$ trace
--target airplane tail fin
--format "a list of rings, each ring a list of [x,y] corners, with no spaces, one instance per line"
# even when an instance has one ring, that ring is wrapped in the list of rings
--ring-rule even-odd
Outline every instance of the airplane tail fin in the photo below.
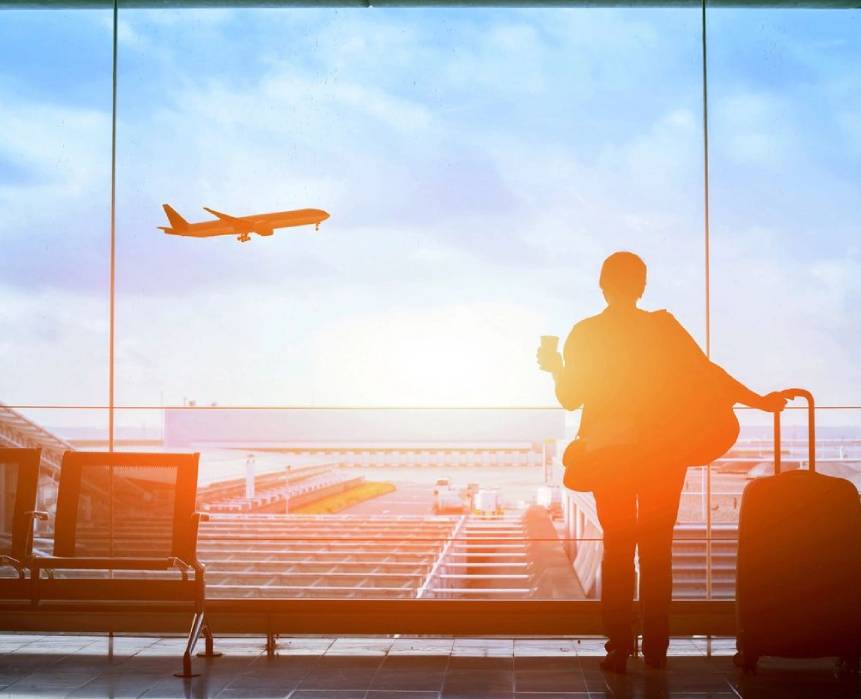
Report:
[[[181,231],[187,229],[189,223],[168,204],[163,204],[163,208],[170,223],[173,230]]]

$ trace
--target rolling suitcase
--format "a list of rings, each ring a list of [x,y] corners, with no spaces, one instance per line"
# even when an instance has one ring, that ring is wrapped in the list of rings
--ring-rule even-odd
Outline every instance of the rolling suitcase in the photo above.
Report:
[[[774,415],[775,457],[775,475],[751,481],[744,490],[740,507],[736,586],[737,646],[736,665],[753,672],[761,655],[795,658],[838,657],[845,671],[857,672],[861,646],[861,503],[858,491],[850,481],[815,472],[815,421],[813,396],[803,389],[790,389],[783,394],[789,399],[803,397],[808,404],[809,469],[781,472],[780,413]]]

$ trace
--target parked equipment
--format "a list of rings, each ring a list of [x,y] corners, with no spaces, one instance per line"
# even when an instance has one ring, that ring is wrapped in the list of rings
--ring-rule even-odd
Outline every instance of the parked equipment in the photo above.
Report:
[[[784,394],[787,399],[804,398],[808,405],[809,469],[781,472],[780,413],[774,415],[774,455],[775,475],[752,480],[744,490],[740,511],[736,595],[738,652],[734,662],[746,671],[755,671],[760,656],[777,656],[790,658],[835,656],[839,659],[841,671],[858,672],[861,649],[861,503],[858,492],[850,481],[815,473],[815,425],[814,400],[809,391],[789,388]]]
[[[463,512],[464,508],[464,502],[462,497],[452,486],[448,478],[441,478],[436,481],[433,492],[434,498],[433,510],[434,514],[441,514],[447,512]]]
[[[504,511],[500,499],[499,489],[493,488],[482,488],[477,491],[473,498],[472,510],[474,514],[489,516],[501,516]]]

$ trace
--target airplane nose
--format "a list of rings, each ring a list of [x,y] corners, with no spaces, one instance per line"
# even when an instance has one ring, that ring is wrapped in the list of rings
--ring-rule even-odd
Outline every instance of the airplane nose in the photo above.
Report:
[[[327,212],[323,210],[319,210],[320,220],[321,222],[329,218],[330,214]]]

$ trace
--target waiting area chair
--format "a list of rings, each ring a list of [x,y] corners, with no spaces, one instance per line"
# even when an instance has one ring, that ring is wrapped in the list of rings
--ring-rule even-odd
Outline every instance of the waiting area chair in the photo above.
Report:
[[[111,607],[122,606],[123,613],[148,613],[155,605],[194,613],[179,676],[191,677],[191,655],[202,632],[206,641],[206,655],[213,655],[212,636],[205,622],[205,567],[196,557],[198,526],[203,515],[195,511],[199,454],[96,452],[68,451],[63,457],[57,502],[53,556],[33,555],[29,561],[33,583],[33,603],[41,608],[53,606],[83,612],[111,611]]]
[[[47,515],[36,510],[41,449],[19,448],[0,448],[0,577],[0,598],[3,602],[14,601],[30,602],[32,592],[28,566],[32,551],[35,519],[46,519]]]

